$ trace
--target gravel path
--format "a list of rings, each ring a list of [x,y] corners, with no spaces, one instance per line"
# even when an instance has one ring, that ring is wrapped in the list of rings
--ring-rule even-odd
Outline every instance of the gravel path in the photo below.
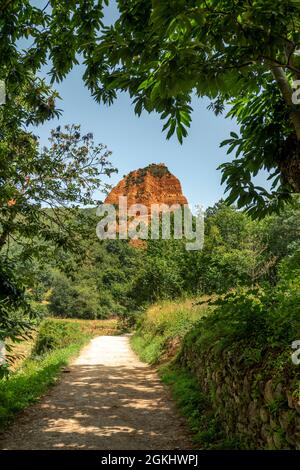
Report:
[[[165,388],[152,368],[139,361],[131,349],[128,336],[102,336],[92,340],[70,367],[70,372],[63,374],[59,382],[37,403],[20,414],[13,425],[0,440],[0,449],[87,449],[114,450],[189,449],[191,445],[183,420],[177,414]]]

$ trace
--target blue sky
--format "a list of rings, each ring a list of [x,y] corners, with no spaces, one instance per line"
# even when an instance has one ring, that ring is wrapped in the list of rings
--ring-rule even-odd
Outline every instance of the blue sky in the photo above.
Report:
[[[55,87],[59,91],[62,101],[58,103],[58,107],[63,109],[63,114],[59,121],[53,120],[38,128],[35,132],[41,139],[41,145],[47,145],[50,130],[56,126],[73,123],[81,124],[83,132],[93,132],[96,143],[103,143],[113,152],[112,161],[114,166],[118,168],[119,174],[112,177],[110,183],[115,184],[125,174],[135,169],[146,166],[151,163],[165,163],[169,169],[173,173],[180,179],[184,193],[192,206],[199,203],[206,207],[214,204],[223,196],[224,188],[220,186],[221,174],[217,169],[218,165],[227,160],[226,149],[219,149],[219,143],[229,136],[230,131],[237,130],[235,123],[222,116],[217,118],[212,111],[207,110],[208,100],[194,98],[193,103],[194,112],[192,125],[188,136],[182,146],[178,143],[175,137],[168,141],[162,130],[162,123],[157,114],[144,113],[140,118],[135,115],[128,95],[122,93],[114,104],[110,107],[99,105],[94,101],[85,87],[82,80],[83,68],[78,65],[63,82]],[[116,4],[112,2],[106,10],[106,23],[112,22],[117,16]]]

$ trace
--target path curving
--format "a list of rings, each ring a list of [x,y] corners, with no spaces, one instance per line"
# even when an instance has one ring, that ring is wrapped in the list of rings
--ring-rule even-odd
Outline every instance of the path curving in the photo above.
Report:
[[[33,449],[37,450],[52,449],[143,450],[160,449],[166,450],[191,448],[191,443],[183,420],[177,413],[167,391],[152,368],[138,360],[130,347],[128,336],[102,336],[93,339],[69,368],[71,372],[63,374],[58,383],[37,403],[21,413],[11,427],[0,440],[0,449]]]

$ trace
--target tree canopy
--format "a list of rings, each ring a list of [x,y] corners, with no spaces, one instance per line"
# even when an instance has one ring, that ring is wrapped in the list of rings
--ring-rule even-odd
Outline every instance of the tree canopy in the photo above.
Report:
[[[95,205],[94,192],[98,188],[105,189],[105,184],[101,181],[104,175],[108,176],[115,170],[109,162],[110,152],[102,145],[95,145],[92,134],[82,135],[80,127],[72,125],[52,130],[49,148],[38,149],[38,141],[31,133],[19,132],[15,139],[0,141],[0,152],[6,155],[6,159],[1,160],[0,177],[1,184],[0,197],[0,338],[15,338],[28,327],[30,317],[32,312],[26,298],[24,286],[33,282],[34,275],[28,282],[30,269],[27,262],[37,258],[46,261],[48,256],[60,258],[59,248],[70,249],[79,257],[81,253],[79,241],[86,235],[88,225],[83,213],[79,210],[79,206]],[[25,264],[26,269],[20,267]]]
[[[175,131],[181,143],[191,123],[191,98],[195,94],[199,97],[208,97],[211,101],[210,107],[217,113],[222,112],[226,103],[232,103],[233,107],[229,115],[236,118],[241,127],[241,136],[234,135],[226,143],[230,145],[229,153],[238,147],[237,157],[232,164],[221,167],[231,202],[236,201],[240,207],[245,207],[253,213],[260,214],[277,209],[290,198],[290,193],[299,192],[300,170],[299,146],[300,134],[300,106],[293,103],[292,81],[300,78],[300,60],[298,51],[300,40],[300,29],[299,2],[287,0],[258,0],[254,1],[224,0],[204,0],[156,1],[136,0],[130,3],[120,0],[118,4],[120,16],[113,26],[105,28],[100,42],[93,52],[94,66],[87,60],[86,78],[95,98],[111,104],[117,97],[118,91],[127,90],[133,99],[137,115],[143,110],[159,112],[169,139]],[[255,186],[252,178],[262,169],[268,170],[274,180],[271,192]],[[93,82],[95,72],[99,80]]]
[[[6,81],[8,98],[4,116],[0,109],[1,126],[11,128],[15,125],[41,122],[60,112],[56,108],[57,93],[38,77],[39,69],[47,64],[52,83],[62,81],[76,64],[83,62],[85,69],[83,81],[97,101],[112,104],[120,91],[127,91],[132,98],[137,115],[144,111],[160,113],[168,139],[175,133],[181,143],[186,136],[192,120],[191,100],[193,96],[208,97],[211,101],[210,107],[217,113],[223,112],[226,103],[233,103],[229,116],[236,118],[241,127],[241,136],[233,135],[226,142],[229,146],[228,151],[238,150],[237,155],[230,164],[221,167],[229,195],[229,200],[257,215],[279,209],[289,199],[292,193],[299,192],[300,170],[299,144],[300,136],[300,106],[293,103],[293,81],[300,78],[300,59],[299,55],[300,31],[299,2],[291,0],[169,0],[162,2],[158,0],[116,0],[120,15],[113,25],[105,27],[103,10],[110,0],[74,0],[70,1],[52,0],[37,8],[29,1],[12,0],[2,2],[1,11],[0,79]],[[271,191],[256,186],[253,177],[262,169],[267,170],[274,182]]]

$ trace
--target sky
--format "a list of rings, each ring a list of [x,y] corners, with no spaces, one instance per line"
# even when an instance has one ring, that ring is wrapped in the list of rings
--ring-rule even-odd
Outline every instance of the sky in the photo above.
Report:
[[[227,138],[231,131],[237,131],[236,123],[222,116],[216,117],[213,112],[207,109],[209,102],[205,99],[194,98],[192,105],[194,109],[192,124],[188,136],[180,146],[175,135],[171,140],[166,141],[166,134],[161,132],[163,124],[158,114],[143,113],[141,117],[135,115],[129,96],[123,92],[111,107],[97,104],[83,84],[82,77],[84,70],[82,66],[77,66],[61,84],[55,86],[63,100],[58,102],[58,107],[62,109],[63,113],[59,120],[52,120],[36,129],[35,133],[40,136],[41,145],[47,145],[51,129],[58,125],[71,124],[81,124],[82,132],[93,132],[95,143],[104,143],[113,154],[111,160],[114,166],[118,168],[119,173],[111,178],[108,182],[114,186],[124,175],[135,169],[144,167],[151,163],[165,163],[171,172],[180,180],[184,194],[192,207],[199,204],[205,207],[211,206],[224,196],[224,187],[220,184],[221,172],[217,170],[218,166],[229,158],[226,153],[227,149],[219,147],[221,141]],[[118,17],[115,2],[111,2],[105,13],[105,20],[107,24],[111,23]],[[99,200],[104,198],[99,195]]]

